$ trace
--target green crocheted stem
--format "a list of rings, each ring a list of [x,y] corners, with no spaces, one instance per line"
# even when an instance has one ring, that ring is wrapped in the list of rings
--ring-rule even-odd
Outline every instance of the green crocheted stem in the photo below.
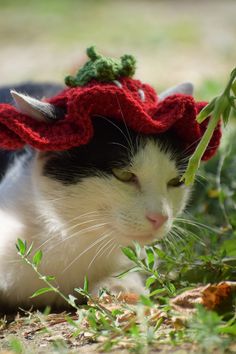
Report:
[[[65,84],[70,87],[83,86],[89,82],[94,79],[100,82],[111,82],[120,78],[121,77],[131,77],[135,74],[136,62],[135,58],[131,55],[123,55],[120,59],[116,59],[104,56],[100,54],[96,51],[94,46],[87,49],[87,54],[90,60],[86,62],[84,66],[79,70],[75,76],[67,76],[65,79]]]

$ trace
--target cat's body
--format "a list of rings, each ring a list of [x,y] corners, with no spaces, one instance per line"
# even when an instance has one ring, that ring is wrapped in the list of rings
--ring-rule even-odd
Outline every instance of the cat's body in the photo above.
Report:
[[[135,240],[144,245],[159,239],[168,233],[175,217],[184,209],[189,193],[189,189],[175,181],[183,170],[183,154],[168,135],[156,136],[141,136],[131,130],[123,123],[115,123],[106,117],[94,117],[94,137],[89,144],[63,152],[40,153],[27,148],[22,152],[18,152],[16,158],[12,160],[12,154],[5,152],[0,153],[7,158],[1,160],[3,177],[0,188],[0,303],[11,307],[29,305],[33,303],[37,305],[63,305],[62,299],[52,292],[30,300],[30,295],[44,285],[35,272],[18,257],[15,245],[18,238],[26,241],[29,246],[32,242],[34,251],[41,249],[44,254],[40,269],[43,274],[55,276],[60,290],[66,294],[72,294],[75,287],[82,286],[86,274],[89,278],[90,290],[95,294],[100,287],[104,286],[115,292],[123,291],[141,293],[144,289],[141,279],[135,272],[120,281],[112,276],[129,267],[129,263],[120,250],[120,246],[129,245]],[[9,167],[6,173],[7,163]]]

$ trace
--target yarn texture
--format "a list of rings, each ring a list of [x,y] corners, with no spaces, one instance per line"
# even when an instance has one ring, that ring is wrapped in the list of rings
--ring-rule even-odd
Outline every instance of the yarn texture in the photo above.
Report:
[[[132,77],[135,72],[136,59],[132,56],[126,54],[119,59],[121,60],[103,56],[97,53],[94,46],[87,49],[87,54],[90,59],[77,73],[75,77],[71,76],[66,76],[65,81],[66,85],[71,87],[82,86],[86,85],[90,80],[95,79],[101,82],[110,82],[115,80],[121,77]]]
[[[52,123],[36,121],[30,117],[18,112],[16,108],[7,104],[0,104],[0,147],[6,149],[20,149],[26,144],[42,151],[56,151],[65,150],[87,144],[93,138],[93,120],[104,116],[115,121],[124,121],[128,127],[141,134],[161,134],[168,131],[172,133],[173,139],[179,140],[188,155],[194,151],[206,128],[208,119],[200,125],[196,121],[196,114],[208,103],[204,102],[196,102],[192,96],[181,94],[174,94],[160,101],[156,92],[152,87],[130,77],[134,74],[135,62],[130,57],[124,56],[118,63],[109,62],[101,69],[94,68],[94,63],[104,58],[90,48],[88,52],[90,59],[73,79],[66,79],[70,87],[46,101],[66,110],[65,118]],[[219,145],[221,136],[221,128],[218,124],[202,160],[207,160],[214,155]],[[114,69],[108,70],[109,65]],[[115,80],[119,80],[117,85]]]

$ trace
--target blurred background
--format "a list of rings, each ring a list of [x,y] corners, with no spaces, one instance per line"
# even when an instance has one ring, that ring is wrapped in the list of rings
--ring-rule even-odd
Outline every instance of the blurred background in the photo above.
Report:
[[[222,91],[232,69],[236,64],[236,0],[200,0],[196,1],[186,0],[118,0],[0,0],[0,41],[1,45],[0,64],[0,85],[13,85],[27,80],[38,81],[50,81],[62,83],[65,75],[74,70],[85,61],[85,49],[94,44],[102,53],[118,57],[126,53],[135,55],[138,61],[137,77],[143,81],[151,84],[159,91],[181,82],[190,81],[195,84],[197,98],[203,100],[211,99]],[[183,244],[177,237],[178,247],[174,249],[174,257],[179,263],[173,262],[173,269],[179,269],[175,264],[180,264],[186,267],[177,273],[182,275],[191,268],[190,277],[193,281],[193,272],[192,267],[196,269],[197,279],[208,281],[230,278],[236,280],[236,242],[236,139],[235,124],[232,123],[224,135],[223,143],[217,156],[208,163],[202,166],[189,209],[188,220],[193,219],[195,224],[183,223],[185,230]],[[170,273],[169,267],[165,272]]]
[[[163,1],[153,0],[39,0],[0,0],[0,41],[1,45],[0,66],[0,84],[13,84],[25,80],[62,82],[65,75],[74,68],[78,67],[85,59],[85,48],[94,44],[104,53],[117,56],[127,53],[135,55],[138,61],[137,77],[155,86],[158,91],[171,85],[184,81],[192,81],[196,86],[196,93],[205,99],[218,92],[236,61],[236,0],[219,1],[215,0],[204,0],[200,1],[182,0]]]

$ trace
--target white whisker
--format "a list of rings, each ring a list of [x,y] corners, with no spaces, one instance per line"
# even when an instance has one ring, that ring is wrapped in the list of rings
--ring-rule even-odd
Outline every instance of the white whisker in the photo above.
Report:
[[[130,143],[129,145],[130,147],[130,151],[133,151],[133,146],[131,136],[128,128],[126,122],[121,106],[118,96],[116,94],[117,103],[118,103],[122,118],[122,120],[126,129],[127,135],[128,135],[128,139]]]
[[[175,220],[177,223],[178,221],[184,224],[185,223],[196,227],[202,229],[200,228],[204,228],[207,229],[216,233],[221,233],[221,231],[219,229],[211,227],[202,223],[198,222],[194,220],[184,219],[186,218],[181,218],[177,217]]]
[[[85,228],[79,231],[79,230],[71,235],[68,235],[68,237],[64,238],[54,245],[55,246],[56,246],[70,238],[74,237],[77,234],[81,231],[81,234],[83,230],[87,230],[90,231],[90,228],[94,228],[101,227],[101,225],[103,226],[107,223],[102,223],[104,224],[97,224],[87,228]],[[67,233],[72,230],[85,224],[96,221],[99,221],[100,218],[96,218],[98,219],[91,219],[81,223],[79,223],[68,228],[64,230],[63,229],[63,233]],[[59,232],[55,232],[52,236],[39,245],[36,249],[36,251],[44,246],[49,242],[58,237]],[[37,235],[34,236],[37,238]]]
[[[99,238],[95,241],[88,247],[82,252],[71,262],[69,264],[63,271],[63,273],[65,272],[77,261],[86,253],[96,245],[102,241],[110,236],[111,232],[110,233],[106,233],[104,236],[104,234]]]
[[[90,227],[79,230],[68,236],[60,240],[60,241],[53,245],[53,249],[58,246],[72,238],[81,236],[81,235],[89,232],[94,231],[106,225],[108,225],[108,223],[101,223],[103,224],[94,225]],[[47,253],[47,252],[48,251],[44,252]]]
[[[115,249],[117,247],[118,247],[117,243],[115,242],[111,245],[113,245],[110,250],[109,252],[106,256],[107,259]]]
[[[101,251],[105,249],[106,251],[106,246],[108,246],[113,240],[114,239],[109,239],[109,240],[102,244],[102,247],[101,245],[98,251],[97,250],[94,256],[90,262],[87,269],[89,270],[92,265],[98,257],[100,253],[100,256],[102,256],[103,252]]]
[[[93,222],[98,221],[100,220],[101,222],[101,217],[97,217],[97,218],[90,219],[82,222],[80,223],[78,223],[69,227],[68,228],[63,230],[66,234],[67,233],[70,231],[74,230],[74,229],[82,226],[83,225],[90,223],[95,223]]]
[[[99,115],[99,117],[105,120],[118,129],[124,137],[127,142],[130,149],[130,152],[132,155],[133,147],[129,140],[120,127],[112,121],[106,117]]]

